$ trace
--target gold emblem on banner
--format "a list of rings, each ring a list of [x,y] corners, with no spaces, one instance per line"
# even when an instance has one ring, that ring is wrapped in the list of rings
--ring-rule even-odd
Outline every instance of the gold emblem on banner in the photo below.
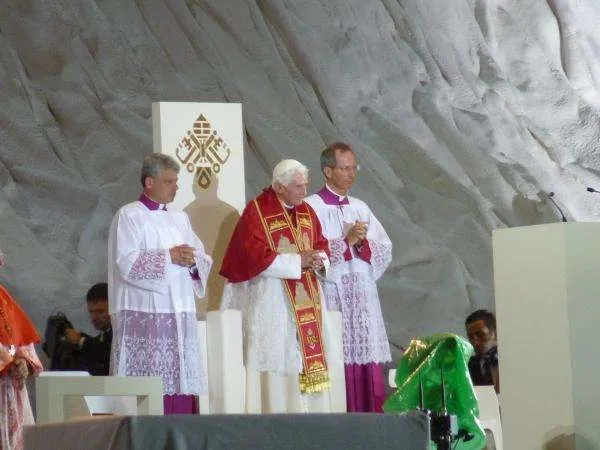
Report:
[[[187,131],[187,135],[183,137],[177,146],[175,153],[177,158],[185,167],[188,172],[196,174],[198,185],[204,189],[208,188],[212,180],[213,175],[217,174],[221,171],[221,166],[225,164],[229,158],[231,151],[228,146],[212,127],[211,122],[205,118],[204,114],[200,114],[193,124],[192,129]]]

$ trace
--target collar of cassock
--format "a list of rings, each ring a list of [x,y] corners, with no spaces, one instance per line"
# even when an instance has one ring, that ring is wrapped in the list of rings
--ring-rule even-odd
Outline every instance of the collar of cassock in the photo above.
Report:
[[[166,204],[161,204],[151,199],[143,193],[142,193],[139,198],[138,200],[145,205],[148,209],[152,211],[159,210],[166,210]]]
[[[296,210],[296,207],[294,206],[289,205],[286,203],[282,201],[281,202],[281,203],[284,208],[287,212],[289,214],[295,214]]]
[[[341,196],[334,192],[326,185],[316,194],[321,197],[325,204],[330,205],[349,205],[349,201],[347,196]]]

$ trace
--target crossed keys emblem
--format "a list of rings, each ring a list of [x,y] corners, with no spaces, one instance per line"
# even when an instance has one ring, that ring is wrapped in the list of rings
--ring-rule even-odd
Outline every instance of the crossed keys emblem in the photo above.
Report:
[[[211,123],[201,113],[195,121],[191,130],[188,130],[186,136],[181,139],[177,146],[175,153],[179,161],[185,166],[187,171],[191,173],[196,173],[198,185],[204,189],[208,188],[212,180],[213,174],[219,173],[222,165],[226,163],[230,155],[231,151],[227,144],[218,135],[216,131],[212,129]]]

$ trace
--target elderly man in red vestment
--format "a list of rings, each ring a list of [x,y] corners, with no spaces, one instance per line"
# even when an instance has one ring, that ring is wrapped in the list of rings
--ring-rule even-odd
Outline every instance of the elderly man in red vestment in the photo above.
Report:
[[[326,311],[318,276],[326,271],[329,265],[327,241],[323,237],[320,224],[312,208],[303,200],[307,193],[308,169],[296,160],[283,160],[274,168],[272,184],[247,205],[235,229],[225,255],[220,273],[228,280],[223,293],[221,309],[236,308],[241,310],[243,319],[245,364],[247,372],[246,412],[299,412],[326,411],[330,409],[328,390],[330,384],[328,365],[332,346]]]
[[[34,423],[25,382],[27,378],[36,374],[43,369],[32,344],[40,341],[39,335],[31,321],[4,287],[0,284],[0,450],[15,450],[23,448],[23,439],[22,434],[23,426]],[[0,250],[0,266],[4,265],[4,259]]]

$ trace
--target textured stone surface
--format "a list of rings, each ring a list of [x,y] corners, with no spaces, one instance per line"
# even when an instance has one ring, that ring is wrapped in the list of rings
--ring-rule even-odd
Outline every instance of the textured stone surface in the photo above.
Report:
[[[85,328],[84,293],[91,284],[106,278],[106,243],[108,224],[117,207],[139,195],[139,162],[151,149],[151,101],[233,101],[244,103],[247,196],[252,198],[268,181],[271,166],[284,156],[303,160],[313,171],[313,189],[319,187],[318,156],[321,148],[337,139],[347,141],[357,150],[362,168],[354,194],[370,203],[394,241],[394,261],[380,284],[390,341],[404,347],[412,336],[440,331],[462,332],[463,318],[476,307],[493,307],[491,252],[492,229],[560,220],[542,192],[553,191],[570,220],[596,220],[599,197],[585,192],[586,185],[600,187],[598,152],[600,93],[600,4],[595,0],[276,0],[248,1],[1,0],[0,15],[0,244],[7,256],[8,268],[0,273],[0,280],[19,298],[42,331],[49,313],[63,309],[79,327]]]

